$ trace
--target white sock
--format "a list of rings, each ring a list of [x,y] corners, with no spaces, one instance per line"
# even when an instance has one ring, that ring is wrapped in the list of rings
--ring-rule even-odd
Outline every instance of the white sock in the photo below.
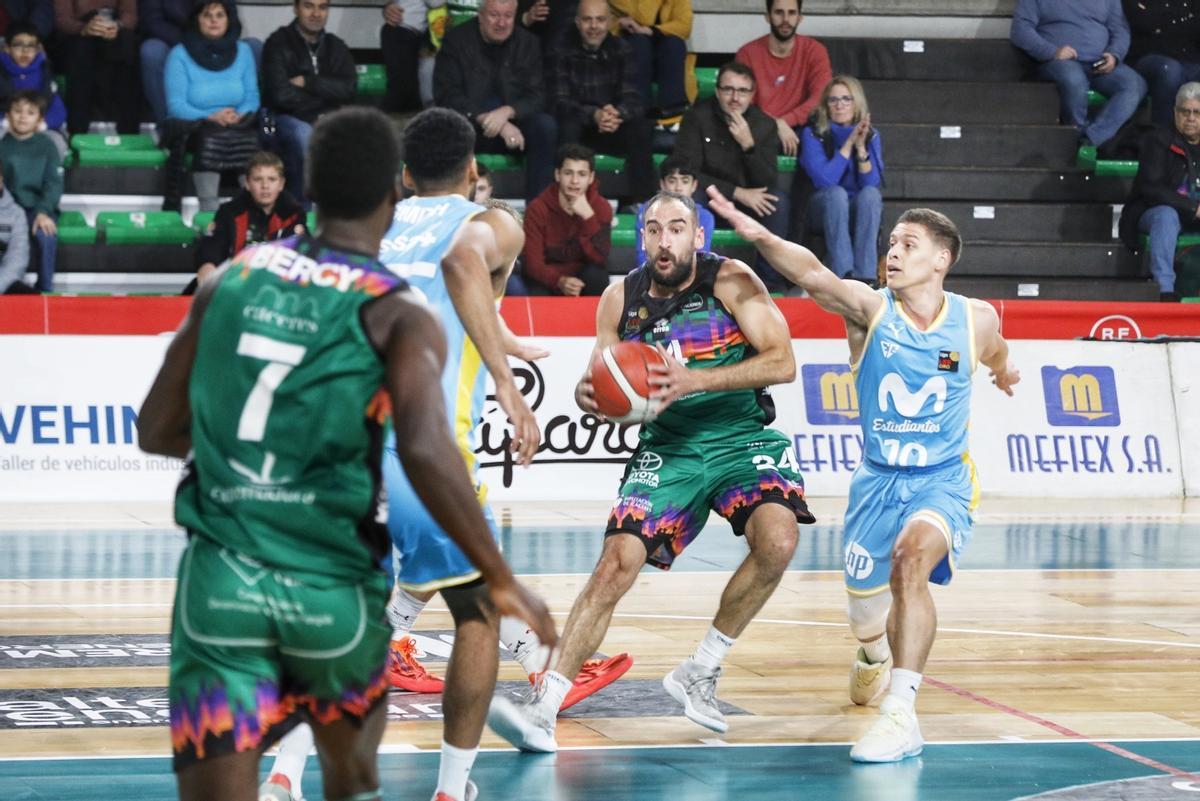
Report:
[[[537,674],[546,668],[547,649],[542,648],[538,637],[524,622],[517,618],[505,616],[501,618],[499,630],[500,641],[513,656],[527,674]]]
[[[538,703],[542,705],[553,713],[551,717],[555,717],[559,708],[573,684],[572,680],[553,670],[547,670],[543,676],[544,692]]]
[[[313,747],[314,739],[311,727],[305,723],[301,723],[291,730],[279,743],[279,752],[269,773],[281,773],[289,780],[293,796],[300,798],[303,771],[309,754]]]
[[[910,712],[914,707],[918,690],[922,681],[922,674],[903,669],[893,668],[891,672],[891,683],[888,697],[899,699]]]
[[[692,658],[697,663],[711,670],[718,668],[730,649],[734,645],[735,640],[724,635],[711,625],[709,631],[701,642]]]
[[[478,752],[478,746],[470,749],[456,747],[442,741],[437,788],[436,792],[444,793],[457,801],[462,801],[465,797],[468,777]]]
[[[397,586],[387,607],[387,613],[389,621],[393,629],[392,640],[401,639],[410,632],[417,617],[424,608],[427,602],[420,600]]]
[[[886,661],[891,653],[886,634],[873,641],[861,643],[868,662],[874,664],[878,664]]]

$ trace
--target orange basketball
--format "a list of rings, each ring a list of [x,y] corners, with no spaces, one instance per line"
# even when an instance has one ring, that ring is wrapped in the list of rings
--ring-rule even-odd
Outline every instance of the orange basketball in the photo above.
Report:
[[[601,413],[606,417],[618,423],[648,423],[656,417],[654,405],[649,398],[652,388],[649,381],[650,364],[666,364],[662,355],[654,347],[639,341],[623,341],[607,347],[596,353],[591,365],[591,377],[595,399]]]

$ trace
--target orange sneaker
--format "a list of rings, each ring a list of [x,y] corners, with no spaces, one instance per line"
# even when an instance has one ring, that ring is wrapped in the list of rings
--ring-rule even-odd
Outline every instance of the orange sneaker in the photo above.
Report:
[[[258,797],[259,801],[294,801],[297,797],[292,794],[290,781],[283,773],[272,773],[260,787]]]
[[[444,680],[429,673],[417,659],[415,641],[410,637],[406,636],[398,640],[391,641],[388,657],[388,679],[392,687],[416,693],[442,693],[444,685]]]
[[[559,709],[560,712],[574,705],[617,680],[631,668],[633,660],[626,652],[604,659],[590,659],[585,661]]]

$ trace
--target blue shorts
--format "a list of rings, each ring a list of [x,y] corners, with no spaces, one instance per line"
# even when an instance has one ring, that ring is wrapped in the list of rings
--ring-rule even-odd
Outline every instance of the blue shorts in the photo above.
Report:
[[[388,527],[399,564],[396,582],[403,589],[415,592],[427,592],[468,583],[479,579],[481,574],[428,512],[405,475],[398,457],[393,450],[385,447],[383,459],[383,480],[387,495]],[[495,522],[489,507],[484,502],[482,509],[493,539],[498,540]]]
[[[948,555],[931,572],[930,581],[943,585],[950,583],[958,558],[972,537],[973,512],[978,500],[978,486],[973,463],[969,458],[927,471],[881,470],[864,463],[858,467],[851,481],[843,538],[846,588],[851,595],[870,596],[886,590],[890,581],[892,549],[905,524],[914,519],[922,519],[936,526],[946,537],[949,548]]]

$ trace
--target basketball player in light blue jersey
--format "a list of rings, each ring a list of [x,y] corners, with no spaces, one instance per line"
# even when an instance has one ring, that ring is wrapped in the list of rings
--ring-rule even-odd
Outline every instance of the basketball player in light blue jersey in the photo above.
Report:
[[[806,249],[771,234],[711,187],[711,209],[725,218],[785,276],[801,287],[823,308],[844,318],[863,428],[864,458],[852,479],[843,535],[850,629],[861,644],[851,671],[851,698],[861,705],[882,697],[879,717],[851,750],[851,759],[862,762],[894,762],[920,753],[924,745],[913,706],[936,631],[936,614],[928,582],[947,584],[969,539],[979,488],[969,453],[967,432],[972,374],[978,362],[990,368],[993,384],[1009,396],[1020,375],[1008,360],[1009,347],[1000,333],[998,315],[990,304],[944,291],[943,280],[961,252],[962,240],[953,222],[935,210],[911,209],[902,214],[890,235],[886,263],[886,288],[875,291],[860,281],[839,279]]]

